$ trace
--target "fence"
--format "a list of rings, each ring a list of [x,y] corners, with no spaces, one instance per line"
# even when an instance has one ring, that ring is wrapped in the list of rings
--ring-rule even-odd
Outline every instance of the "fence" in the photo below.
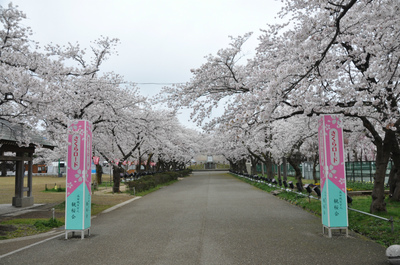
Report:
[[[376,169],[376,165],[374,161],[353,161],[345,163],[346,172],[346,176],[347,180],[353,181],[366,182],[373,182]],[[303,178],[308,179],[313,179],[313,166],[312,162],[303,162],[300,166],[302,173]],[[385,183],[388,183],[389,174],[393,164],[390,160],[386,172]],[[293,168],[290,164],[287,164],[287,175],[294,176],[295,172]],[[278,171],[278,165],[273,165],[273,172],[277,175]],[[316,170],[316,175],[318,179],[320,174],[319,169],[319,165],[317,165]],[[262,172],[261,164],[257,164],[257,172]],[[281,163],[280,168],[281,166],[281,172],[283,172],[283,166]],[[264,164],[264,173],[267,170]]]
[[[287,163],[286,167],[287,175],[289,176],[293,176],[295,175],[295,171],[293,167],[288,163]],[[278,167],[280,167],[281,173],[282,174],[283,174],[283,170],[284,168],[283,164],[279,165],[274,164],[272,165],[273,169],[274,175],[278,175]],[[267,166],[264,164],[257,164],[256,169],[257,172],[260,173],[262,172],[262,166],[264,167],[264,171],[265,175],[267,171]],[[311,173],[311,177],[312,179],[312,175]],[[301,165],[300,167],[302,167]],[[304,177],[304,174],[303,175]]]
[[[376,166],[375,162],[368,161],[365,161],[361,162],[346,162],[346,173],[347,179],[349,179],[353,181],[369,182],[373,182],[374,181],[374,177],[376,170]],[[392,161],[390,161],[387,168],[386,172],[385,183],[387,183],[388,182],[389,174],[393,164]]]

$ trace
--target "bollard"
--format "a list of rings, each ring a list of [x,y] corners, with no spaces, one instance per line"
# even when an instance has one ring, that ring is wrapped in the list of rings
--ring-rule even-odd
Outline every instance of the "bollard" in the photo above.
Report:
[[[392,215],[389,222],[391,222],[391,232],[394,233],[394,222],[393,217]]]
[[[400,263],[400,245],[390,245],[386,250],[386,256],[388,257],[389,263],[390,264],[395,265],[399,265]]]

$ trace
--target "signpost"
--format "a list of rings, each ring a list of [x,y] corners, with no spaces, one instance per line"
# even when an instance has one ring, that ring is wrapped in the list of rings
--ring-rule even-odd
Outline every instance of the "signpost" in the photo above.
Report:
[[[321,196],[321,206],[322,214],[323,232],[325,235],[325,229],[328,229],[329,237],[332,237],[332,229],[346,230],[346,236],[348,236],[348,221],[347,198],[346,184],[345,165],[345,158],[343,142],[343,134],[342,121],[340,117],[336,115],[322,115],[319,121],[318,136],[319,144],[319,148]]]
[[[66,239],[68,239],[68,233],[79,231],[81,232],[81,237],[83,240],[85,230],[88,230],[88,234],[90,235],[91,216],[91,186],[92,142],[92,125],[90,122],[83,120],[79,120],[70,123],[68,127],[68,145],[67,166],[66,189],[66,200],[65,221]]]

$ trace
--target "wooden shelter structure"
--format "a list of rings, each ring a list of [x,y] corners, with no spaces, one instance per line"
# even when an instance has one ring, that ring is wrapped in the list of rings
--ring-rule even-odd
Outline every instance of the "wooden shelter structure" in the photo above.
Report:
[[[33,156],[36,147],[48,148],[53,150],[55,146],[51,143],[42,137],[29,131],[27,127],[20,124],[11,123],[8,121],[0,119],[0,161],[15,161],[16,165],[15,178],[15,195],[12,199],[12,205],[16,207],[24,207],[34,205],[34,200],[32,194],[32,174]],[[25,187],[24,181],[25,173],[25,162],[28,162],[27,179],[27,186]],[[29,139],[29,143],[23,141],[25,139]]]

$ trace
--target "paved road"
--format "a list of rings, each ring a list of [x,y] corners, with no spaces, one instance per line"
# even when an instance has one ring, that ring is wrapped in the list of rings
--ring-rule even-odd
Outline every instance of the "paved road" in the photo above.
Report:
[[[294,206],[237,179],[225,173],[215,172],[199,172],[179,182],[143,197],[111,212],[101,214],[92,220],[91,238],[74,238],[65,240],[64,235],[0,259],[0,264],[172,264],[219,264],[347,264],[387,264],[384,248],[373,242],[353,236],[328,238],[322,235],[322,227],[320,219]]]

